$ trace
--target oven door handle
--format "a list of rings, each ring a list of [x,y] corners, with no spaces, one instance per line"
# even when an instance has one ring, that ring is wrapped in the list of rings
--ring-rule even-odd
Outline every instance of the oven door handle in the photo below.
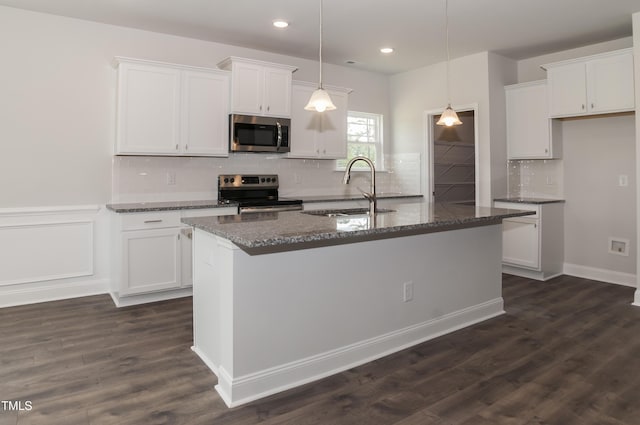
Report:
[[[275,212],[294,211],[298,211],[303,209],[302,205],[288,205],[286,206],[272,206],[250,207],[240,207],[240,213],[267,212]]]

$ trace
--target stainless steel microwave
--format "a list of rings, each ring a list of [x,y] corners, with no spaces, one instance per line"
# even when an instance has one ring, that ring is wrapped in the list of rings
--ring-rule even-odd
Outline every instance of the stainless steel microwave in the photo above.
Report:
[[[289,137],[290,127],[290,119],[282,118],[230,114],[230,152],[265,152],[284,153],[290,151]]]

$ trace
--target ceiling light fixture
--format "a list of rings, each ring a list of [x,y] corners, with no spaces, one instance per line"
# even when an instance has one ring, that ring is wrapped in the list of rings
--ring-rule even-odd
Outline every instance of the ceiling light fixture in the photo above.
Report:
[[[286,21],[281,19],[278,19],[273,21],[273,25],[274,27],[282,29],[283,28],[287,28],[289,25],[290,24]]]
[[[331,99],[327,91],[323,89],[322,80],[322,23],[323,25],[322,13],[323,5],[322,0],[319,0],[320,6],[320,12],[319,14],[320,18],[319,31],[320,35],[319,40],[319,82],[318,87],[312,94],[308,103],[304,108],[306,110],[321,112],[335,110],[336,108]]]
[[[447,95],[448,105],[443,112],[436,124],[439,125],[449,126],[460,125],[462,124],[456,112],[451,108],[450,71],[450,63],[449,40],[449,31],[448,8],[448,0],[445,0],[445,19],[446,41],[446,51],[447,55],[446,70]]]
[[[381,54],[382,53],[387,54],[394,52],[394,49],[390,47],[384,47],[380,49]]]

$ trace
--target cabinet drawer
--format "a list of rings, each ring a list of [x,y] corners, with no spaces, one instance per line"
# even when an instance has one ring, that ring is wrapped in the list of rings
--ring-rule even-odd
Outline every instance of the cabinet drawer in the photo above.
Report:
[[[157,228],[180,227],[181,225],[180,219],[181,215],[180,211],[169,211],[165,212],[139,213],[122,214],[121,220],[122,230],[140,230]]]
[[[494,208],[514,209],[519,210],[534,211],[536,214],[529,215],[523,217],[530,218],[540,218],[540,206],[535,204],[531,204],[512,202],[494,202]]]

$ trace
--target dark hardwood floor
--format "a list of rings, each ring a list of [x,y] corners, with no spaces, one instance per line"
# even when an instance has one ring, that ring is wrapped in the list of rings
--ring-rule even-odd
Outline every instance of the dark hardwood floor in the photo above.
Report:
[[[213,388],[217,379],[191,351],[191,298],[119,309],[114,307],[108,295],[0,309],[0,401],[31,401],[32,410],[15,411],[0,403],[0,425],[73,424],[273,424],[520,425],[640,425],[640,308],[631,306],[634,289],[564,276],[545,283],[504,275],[504,295],[507,314],[316,382],[235,409],[227,409]]]

